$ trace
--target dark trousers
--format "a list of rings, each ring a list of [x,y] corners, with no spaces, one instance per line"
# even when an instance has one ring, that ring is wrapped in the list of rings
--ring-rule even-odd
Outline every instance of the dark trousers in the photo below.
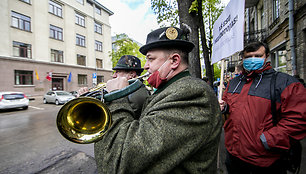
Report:
[[[227,151],[226,150],[227,153],[225,163],[227,170],[228,174],[285,174],[287,173],[282,164],[279,160],[272,164],[271,166],[267,167],[261,167],[253,165],[243,161],[236,157],[232,155]]]

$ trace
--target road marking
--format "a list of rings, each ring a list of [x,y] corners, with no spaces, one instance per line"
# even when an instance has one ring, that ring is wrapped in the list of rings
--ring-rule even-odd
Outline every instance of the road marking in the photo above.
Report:
[[[44,110],[46,108],[41,108],[32,106],[28,106],[31,108],[40,110]]]

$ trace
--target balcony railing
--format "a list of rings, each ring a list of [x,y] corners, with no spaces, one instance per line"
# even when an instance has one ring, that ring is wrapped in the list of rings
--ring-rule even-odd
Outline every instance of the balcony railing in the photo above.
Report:
[[[265,29],[260,29],[262,30],[258,30],[247,32],[245,32],[244,37],[244,42],[245,44],[256,41],[263,41],[263,43],[266,39],[268,35],[267,30]]]

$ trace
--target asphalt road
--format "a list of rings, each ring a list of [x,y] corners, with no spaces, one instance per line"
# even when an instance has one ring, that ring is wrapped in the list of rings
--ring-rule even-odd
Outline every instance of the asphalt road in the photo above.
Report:
[[[93,151],[93,144],[86,145],[73,143],[63,138],[58,131],[56,125],[56,119],[57,113],[61,106],[57,106],[53,104],[43,104],[41,99],[30,100],[30,105],[28,110],[9,110],[0,112],[0,173],[23,173],[21,174],[33,173],[96,173],[96,166]]]

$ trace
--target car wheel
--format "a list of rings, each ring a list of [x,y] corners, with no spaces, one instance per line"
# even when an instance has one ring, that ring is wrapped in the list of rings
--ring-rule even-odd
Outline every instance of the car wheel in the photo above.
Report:
[[[47,101],[44,97],[43,102],[45,104],[47,104]]]
[[[28,106],[26,106],[22,108],[25,110],[28,109]]]
[[[59,105],[59,101],[57,100],[55,100],[55,104],[58,105]]]

